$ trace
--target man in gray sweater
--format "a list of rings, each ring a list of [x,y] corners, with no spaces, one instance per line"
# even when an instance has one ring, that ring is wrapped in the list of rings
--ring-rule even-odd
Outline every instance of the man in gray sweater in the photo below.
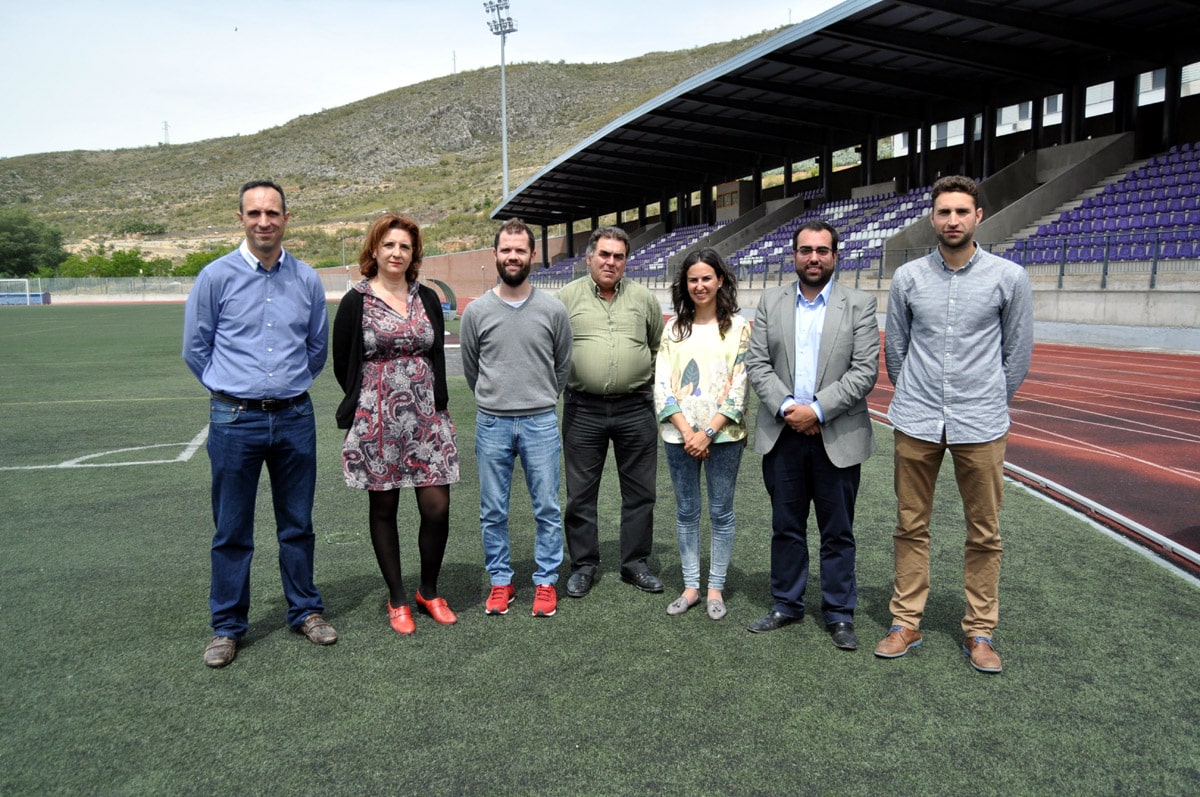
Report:
[[[558,499],[560,448],[556,404],[566,385],[571,361],[572,332],[565,306],[552,295],[535,289],[528,281],[535,250],[534,234],[524,222],[514,219],[502,225],[493,244],[500,283],[465,308],[460,328],[463,371],[477,403],[476,443],[480,488],[482,542],[491,588],[485,609],[488,615],[505,615],[515,595],[510,557],[508,515],[514,459],[520,457],[534,512],[536,525],[533,617],[554,616],[557,602],[556,584],[563,555],[563,521]]]

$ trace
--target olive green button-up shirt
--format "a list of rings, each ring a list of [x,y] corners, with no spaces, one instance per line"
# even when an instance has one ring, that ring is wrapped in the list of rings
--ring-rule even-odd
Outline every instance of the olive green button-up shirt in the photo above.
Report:
[[[624,277],[617,283],[615,295],[611,301],[604,300],[590,274],[573,281],[559,291],[558,297],[567,308],[574,337],[568,387],[573,390],[598,395],[616,395],[647,387],[654,375],[655,357],[661,341],[664,325],[661,304],[647,288]]]

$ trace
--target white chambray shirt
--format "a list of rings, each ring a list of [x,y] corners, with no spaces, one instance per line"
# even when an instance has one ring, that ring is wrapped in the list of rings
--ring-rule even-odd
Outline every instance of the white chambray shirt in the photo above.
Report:
[[[1005,435],[1010,425],[1008,405],[1029,370],[1033,343],[1032,294],[1028,275],[1021,266],[977,247],[969,263],[957,270],[949,269],[937,248],[925,257],[903,264],[895,273],[890,290],[885,329],[885,367],[895,390],[887,415],[893,426],[909,436],[931,442],[941,442],[944,433],[947,444],[983,443]]]

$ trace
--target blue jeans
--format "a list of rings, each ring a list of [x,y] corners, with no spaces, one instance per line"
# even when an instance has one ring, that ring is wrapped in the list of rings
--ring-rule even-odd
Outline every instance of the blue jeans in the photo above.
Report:
[[[563,556],[563,525],[558,497],[560,444],[556,413],[552,411],[527,416],[499,416],[477,411],[475,447],[480,483],[480,517],[485,564],[493,586],[512,584],[513,572],[510,562],[509,509],[512,476],[516,457],[520,457],[528,491],[531,497],[536,527],[534,554],[536,569],[533,578],[534,585],[555,585]]]
[[[210,611],[215,635],[240,639],[247,631],[250,596],[250,573],[254,544],[254,519],[259,480],[264,463],[269,473],[276,522],[281,576],[288,607],[287,624],[295,629],[309,615],[325,610],[313,579],[314,536],[312,514],[316,477],[316,432],[311,401],[273,412],[243,409],[214,399],[211,404],[209,434],[207,444],[212,476],[212,501],[215,529],[211,552]]]
[[[708,588],[720,591],[724,589],[726,574],[731,557],[735,532],[734,495],[739,468],[745,445],[744,441],[709,445],[709,458],[701,460],[687,454],[682,444],[665,443],[666,456],[677,503],[676,522],[683,578],[685,588],[700,589],[700,519],[701,515],[700,472],[702,464],[706,476],[710,523],[712,531],[710,568]]]

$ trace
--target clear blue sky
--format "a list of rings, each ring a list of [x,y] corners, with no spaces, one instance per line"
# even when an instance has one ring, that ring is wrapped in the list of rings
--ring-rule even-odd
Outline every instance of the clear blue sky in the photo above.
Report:
[[[435,77],[499,64],[500,39],[490,33],[482,0],[294,0],[264,4],[221,0],[74,0],[7,1],[0,8],[0,158],[38,152],[148,146],[162,142],[164,121],[172,144],[238,134],[249,134],[313,113]],[[675,50],[737,38],[809,19],[836,5],[836,0],[597,0],[509,0],[518,31],[507,38],[506,61],[611,62],[659,50]]]

